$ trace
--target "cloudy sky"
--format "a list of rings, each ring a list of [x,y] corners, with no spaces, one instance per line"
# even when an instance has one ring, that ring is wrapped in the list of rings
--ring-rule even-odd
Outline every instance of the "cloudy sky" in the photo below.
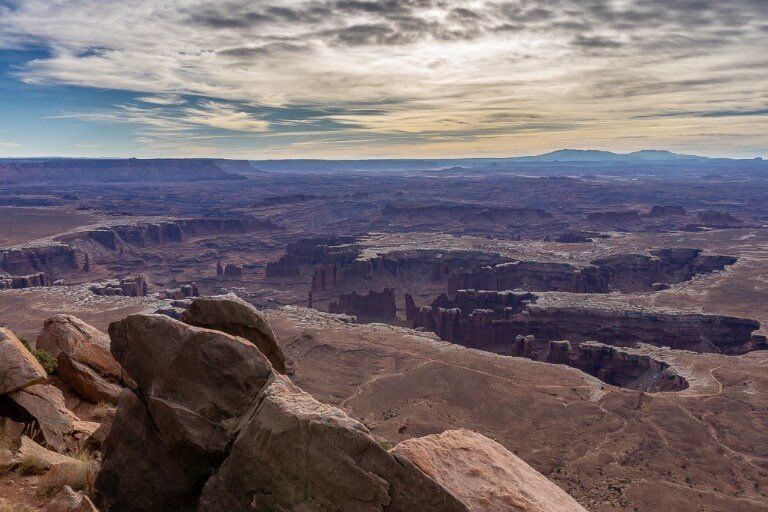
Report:
[[[285,1],[111,0],[0,0],[0,156],[216,156],[262,158],[311,157],[335,158],[390,157],[491,156],[532,154],[562,148],[594,148],[624,151],[651,148],[714,155],[749,157],[768,154],[768,0],[514,0],[510,1],[456,0],[289,0]]]

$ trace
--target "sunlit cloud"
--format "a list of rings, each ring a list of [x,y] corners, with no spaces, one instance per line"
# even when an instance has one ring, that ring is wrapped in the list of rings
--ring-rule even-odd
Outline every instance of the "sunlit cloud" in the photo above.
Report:
[[[149,0],[56,1],[26,0],[0,9],[0,49],[35,44],[47,48],[48,53],[8,72],[31,87],[73,86],[136,92],[135,100],[117,102],[111,109],[58,112],[93,122],[130,124],[140,145],[173,153],[173,144],[216,152],[267,155],[300,147],[303,154],[328,155],[329,146],[347,156],[438,156],[444,154],[512,154],[542,148],[598,146],[620,150],[647,146],[728,151],[732,143],[747,152],[768,142],[753,132],[768,133],[768,116],[756,114],[768,108],[768,80],[766,24],[768,1],[738,0],[731,2],[677,0],[501,1],[467,0],[294,0],[283,2],[232,0],[214,3],[194,0],[160,3]],[[202,145],[202,138],[219,141]]]

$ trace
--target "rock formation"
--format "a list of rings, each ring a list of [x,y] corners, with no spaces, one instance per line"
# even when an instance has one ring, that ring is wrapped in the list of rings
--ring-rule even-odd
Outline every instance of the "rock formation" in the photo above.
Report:
[[[95,295],[106,296],[128,296],[135,297],[146,296],[148,293],[148,286],[146,278],[140,275],[139,276],[123,278],[118,280],[114,280],[96,284],[91,286],[90,289]]]
[[[127,379],[120,366],[111,354],[109,337],[81,320],[69,315],[54,315],[45,321],[41,332],[37,339],[37,347],[51,352],[57,360],[56,374],[81,397],[95,403],[103,401],[116,403]]]
[[[578,265],[533,261],[513,261],[457,273],[448,278],[448,291],[452,294],[461,289],[497,290],[560,291],[579,293],[607,293],[613,290],[618,290],[626,293],[659,290],[661,284],[673,284],[688,281],[696,275],[722,270],[738,261],[734,256],[704,255],[700,249],[681,248],[650,251],[650,255],[636,254],[622,254],[594,260],[588,265]]]
[[[227,264],[224,268],[223,275],[227,277],[238,278],[242,276],[242,267],[234,264]]]
[[[279,344],[269,325],[261,314],[251,305],[233,295],[229,296],[197,299],[192,302],[188,309],[182,316],[182,321],[191,325],[213,329],[244,338],[254,344],[269,361],[273,368],[280,373],[285,373],[286,369],[285,359]]]
[[[332,302],[329,306],[329,313],[337,313],[350,315],[363,318],[382,319],[395,319],[397,311],[395,299],[394,289],[390,288],[386,288],[381,292],[377,292],[370,289],[367,295],[360,295],[355,292],[339,295],[338,302]]]
[[[754,350],[768,347],[765,337],[757,332],[760,327],[759,321],[719,315],[697,314],[675,314],[650,311],[641,312],[590,307],[579,307],[535,304],[538,299],[536,295],[505,292],[479,292],[472,290],[460,290],[453,301],[444,295],[436,299],[431,306],[416,307],[412,299],[407,301],[407,317],[413,327],[433,331],[443,340],[504,354],[518,355],[518,336],[534,336],[538,342],[534,351],[541,360],[549,351],[548,341],[567,340],[577,343],[593,340],[620,346],[634,346],[640,343],[706,353],[741,354]]]
[[[439,434],[403,441],[392,450],[395,454],[404,456],[430,477],[440,484],[460,500],[470,512],[587,512],[584,508],[560,488],[498,443],[475,432],[464,430],[451,430]]]
[[[2,395],[22,389],[28,386],[45,382],[47,378],[46,372],[40,364],[15,335],[8,329],[0,327],[0,395]]]
[[[47,246],[23,248],[0,251],[0,270],[12,276],[27,276],[42,272],[49,276],[56,276],[65,271],[82,270],[85,262],[84,254],[70,246],[62,244],[55,244]]]
[[[0,290],[21,289],[35,287],[51,286],[53,284],[52,280],[48,274],[43,272],[33,274],[24,276],[13,276],[0,274]]]
[[[398,461],[377,444],[364,427],[337,409],[319,403],[278,374],[254,345],[225,333],[197,328],[158,315],[133,315],[109,326],[114,355],[138,383],[137,395],[128,390],[122,395],[114,424],[104,444],[103,462],[95,484],[106,508],[112,512],[162,510],[239,511],[253,510],[295,510],[297,506],[311,510],[380,510],[383,505],[394,511],[432,510],[451,511],[467,510],[457,500],[415,467]]]

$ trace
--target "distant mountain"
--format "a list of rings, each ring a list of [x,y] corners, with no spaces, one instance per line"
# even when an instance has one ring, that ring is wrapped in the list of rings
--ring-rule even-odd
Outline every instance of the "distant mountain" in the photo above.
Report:
[[[521,157],[514,157],[503,160],[510,162],[607,162],[628,163],[651,162],[673,162],[687,161],[691,162],[712,160],[710,158],[691,155],[678,154],[663,150],[643,150],[625,154],[596,150],[563,149],[540,155]]]

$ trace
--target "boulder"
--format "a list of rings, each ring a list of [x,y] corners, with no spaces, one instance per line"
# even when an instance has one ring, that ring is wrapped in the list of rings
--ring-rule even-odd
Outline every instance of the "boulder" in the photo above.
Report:
[[[76,492],[70,486],[65,486],[50,500],[43,512],[98,512],[98,510],[87,496],[80,492]]]
[[[96,481],[96,487],[110,511],[169,510],[193,510],[197,492],[224,459],[237,423],[273,372],[271,364],[251,342],[222,332],[190,326],[161,315],[133,315],[109,325],[113,353],[126,370],[136,379],[138,394],[126,392],[121,396],[116,417],[104,443],[103,464]]]
[[[103,446],[101,467],[94,484],[100,504],[111,512],[297,510],[380,511],[413,511],[418,510],[463,511],[467,508],[413,465],[390,454],[375,441],[361,424],[347,417],[341,410],[319,403],[276,372],[265,356],[249,341],[222,332],[191,326],[160,315],[133,315],[110,326],[113,353],[122,366],[137,380],[137,391],[123,390],[115,418]]]
[[[125,382],[132,385],[132,383],[110,352],[110,341],[107,335],[77,318],[69,315],[54,315],[45,321],[42,331],[37,340],[37,347],[51,352],[57,359],[58,364],[56,372],[64,382],[68,384],[81,397],[94,402],[106,401],[115,404]]]
[[[36,421],[40,428],[42,437],[47,445],[58,451],[65,447],[67,437],[73,434],[87,424],[79,420],[66,406],[62,392],[54,386],[46,384],[37,384],[7,395],[14,403],[25,411]]]
[[[587,512],[575,500],[556,485],[498,443],[480,434],[465,430],[452,430],[439,434],[403,441],[391,451],[406,458],[459,499],[471,512]]]
[[[18,338],[8,329],[0,327],[0,395],[19,390],[31,385],[42,383],[46,381],[47,375],[44,369],[31,353],[24,346]]]
[[[26,436],[22,436],[21,441],[21,445],[17,453],[19,460],[27,459],[35,461],[37,467],[42,470],[48,470],[56,466],[71,464],[79,464],[78,460],[73,458],[47,449],[37,443]]]
[[[277,372],[285,374],[286,370],[285,358],[282,351],[270,326],[264,318],[253,306],[233,295],[195,299],[185,314],[181,316],[182,321],[195,326],[222,331],[229,334],[247,339],[257,347],[267,358]]]
[[[251,415],[244,418],[229,456],[203,490],[198,510],[208,512],[264,510],[381,511],[463,511],[468,510],[450,494],[414,466],[391,455],[373,439],[364,426],[339,409],[321,403],[292,384],[288,378],[275,374],[274,379],[258,396]]]

